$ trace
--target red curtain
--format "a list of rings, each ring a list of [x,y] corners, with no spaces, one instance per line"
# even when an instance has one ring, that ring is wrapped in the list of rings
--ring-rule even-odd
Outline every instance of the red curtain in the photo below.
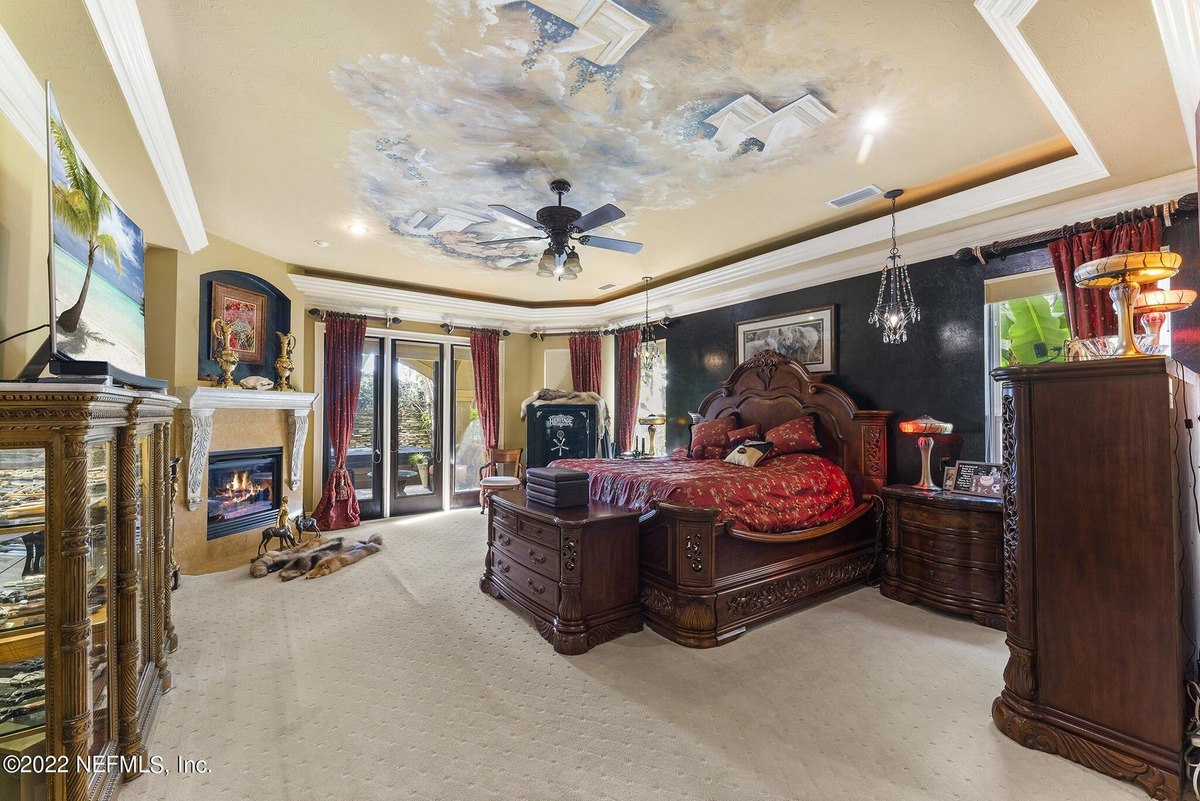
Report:
[[[588,392],[599,393],[601,389],[601,335],[596,332],[586,332],[569,336],[569,349],[573,389],[578,392]]]
[[[483,436],[485,448],[489,451],[497,447],[500,409],[499,384],[499,331],[471,331],[470,339],[474,376],[477,409]]]
[[[616,332],[616,394],[617,398],[616,421],[616,438],[618,452],[631,451],[638,413],[641,382],[641,332],[637,328]]]
[[[1154,251],[1160,248],[1161,227],[1158,218],[1153,218],[1120,224],[1112,229],[1095,231],[1089,230],[1050,243],[1048,247],[1054,266],[1059,287],[1066,299],[1070,329],[1074,337],[1084,339],[1117,334],[1116,317],[1107,290],[1083,288],[1075,285],[1073,277],[1074,270],[1084,263],[1125,251]]]
[[[314,514],[319,527],[324,531],[353,527],[360,523],[360,511],[352,480],[346,467],[347,454],[358,404],[366,324],[365,319],[330,315],[326,320],[325,343],[325,379],[324,384],[326,425],[333,451],[334,465]]]

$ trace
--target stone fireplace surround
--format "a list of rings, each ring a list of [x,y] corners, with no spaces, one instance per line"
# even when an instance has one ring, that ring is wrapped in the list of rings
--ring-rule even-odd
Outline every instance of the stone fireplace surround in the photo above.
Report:
[[[303,456],[312,412],[318,396],[312,393],[264,391],[204,387],[178,387],[174,393],[183,401],[177,409],[176,450],[183,458],[181,469],[182,486],[176,511],[175,554],[183,572],[189,574],[213,572],[246,563],[256,554],[261,527],[211,540],[207,539],[207,486],[208,458],[210,451],[281,446],[283,450],[283,491],[290,496],[291,516],[300,513],[303,501]]]

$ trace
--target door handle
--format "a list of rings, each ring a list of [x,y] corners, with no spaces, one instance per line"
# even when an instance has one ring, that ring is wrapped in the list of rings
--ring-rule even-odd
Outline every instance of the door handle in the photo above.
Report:
[[[373,464],[380,464],[382,460],[382,452],[378,449],[374,449],[372,459]]]

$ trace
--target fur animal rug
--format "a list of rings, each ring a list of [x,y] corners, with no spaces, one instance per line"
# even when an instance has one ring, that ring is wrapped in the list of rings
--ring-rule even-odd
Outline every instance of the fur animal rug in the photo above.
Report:
[[[360,541],[354,546],[341,552],[325,556],[319,560],[306,576],[307,579],[314,579],[336,572],[344,567],[357,562],[368,556],[379,552],[382,547],[382,539],[379,534],[374,534],[365,541]]]
[[[344,538],[316,538],[307,543],[285,550],[269,551],[251,563],[250,575],[256,578],[265,576],[273,572],[279,572],[282,581],[288,581],[304,576],[308,578],[320,578],[381,550],[382,538],[376,534],[347,548]]]

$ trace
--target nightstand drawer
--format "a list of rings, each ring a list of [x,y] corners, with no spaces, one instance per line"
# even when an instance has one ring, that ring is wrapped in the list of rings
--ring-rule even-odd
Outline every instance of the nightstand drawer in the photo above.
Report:
[[[913,554],[984,569],[992,569],[1001,562],[1001,543],[998,537],[994,539],[968,536],[960,536],[912,527],[902,527],[900,545],[904,551]]]
[[[901,524],[914,524],[962,534],[973,532],[984,534],[999,534],[1001,527],[1000,515],[974,512],[967,510],[940,508],[913,503],[904,503],[899,505],[899,517]]]
[[[901,577],[935,592],[945,594],[990,601],[1003,597],[1002,575],[998,572],[949,564],[933,560],[901,554]]]
[[[495,524],[503,526],[514,533],[518,527],[518,518],[516,514],[498,505],[494,505],[489,508],[491,508],[492,520]]]
[[[492,553],[492,573],[510,587],[518,594],[552,614],[557,612],[560,588],[558,583],[538,573],[499,553]]]
[[[517,533],[523,537],[557,550],[560,542],[560,531],[556,526],[539,523],[521,516]]]
[[[494,532],[493,544],[498,553],[505,555],[524,566],[541,574],[553,581],[559,581],[559,554],[557,550],[496,528]]]

